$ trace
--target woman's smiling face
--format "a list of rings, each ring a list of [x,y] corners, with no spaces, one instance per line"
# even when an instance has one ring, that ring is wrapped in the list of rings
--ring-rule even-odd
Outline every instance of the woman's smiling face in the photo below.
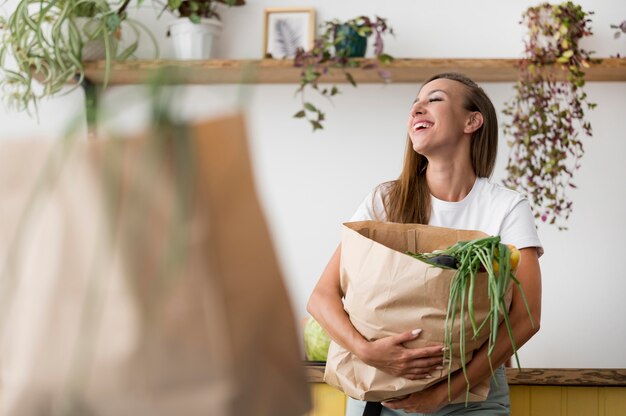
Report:
[[[466,135],[466,122],[471,112],[464,108],[465,94],[465,86],[457,81],[441,78],[432,81],[422,86],[411,108],[408,120],[408,133],[415,151],[427,157],[443,149],[453,150]]]

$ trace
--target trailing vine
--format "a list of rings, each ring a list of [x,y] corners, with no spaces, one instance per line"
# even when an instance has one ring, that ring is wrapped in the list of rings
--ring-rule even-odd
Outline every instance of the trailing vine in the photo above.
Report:
[[[565,230],[564,224],[572,212],[572,203],[567,194],[568,189],[577,188],[573,182],[574,173],[581,165],[581,159],[584,153],[583,143],[579,137],[579,128],[587,136],[592,137],[592,127],[585,117],[585,110],[594,108],[596,104],[589,102],[583,88],[585,84],[584,71],[592,61],[590,52],[579,47],[579,40],[592,34],[589,24],[591,12],[584,12],[580,6],[569,1],[559,5],[543,4],[527,9],[521,23],[529,27],[525,48],[525,58],[519,61],[520,78],[515,86],[516,96],[505,105],[504,113],[508,120],[504,124],[504,133],[511,138],[509,145],[511,149],[506,170],[508,175],[503,184],[525,194],[530,200],[536,218]]]
[[[375,36],[374,47],[374,54],[378,62],[384,65],[393,61],[393,57],[384,53],[384,46],[383,35],[388,34],[393,35],[393,29],[387,25],[386,19],[378,17],[371,19],[366,16],[361,16],[344,22],[336,20],[327,21],[322,24],[323,31],[321,35],[315,38],[313,47],[308,52],[299,47],[294,58],[294,66],[302,68],[299,87],[296,91],[296,95],[300,95],[302,107],[293,117],[306,119],[312,126],[313,130],[323,129],[325,114],[305,97],[305,90],[309,87],[316,91],[322,96],[329,99],[340,92],[336,85],[326,88],[319,88],[320,79],[332,68],[341,70],[346,79],[354,88],[358,84],[350,72],[353,68],[374,69],[378,67],[376,63],[362,65],[362,61],[352,56],[345,30],[339,30],[340,26],[346,27],[364,40],[371,36]],[[389,83],[391,76],[388,71],[378,69],[378,75],[384,81]]]
[[[86,58],[83,47],[93,42],[101,42],[103,46],[105,66],[104,87],[108,81],[112,60],[126,60],[134,55],[138,47],[141,30],[151,39],[155,48],[155,55],[158,55],[158,43],[149,30],[139,21],[128,18],[126,10],[132,0],[117,1],[109,0],[20,0],[11,14],[6,18],[0,16],[0,94],[9,107],[30,112],[34,109],[36,115],[38,100],[60,93],[73,77],[77,80],[70,90],[78,87],[86,75],[83,63]],[[120,32],[123,26],[132,41],[128,46],[120,47]]]
[[[615,39],[619,38],[622,33],[626,33],[626,19],[619,24],[620,25],[615,25],[611,24],[610,27],[613,29],[617,29],[619,30],[614,33],[614,37]]]
[[[613,29],[618,29],[614,34],[614,38],[617,39],[622,35],[622,33],[626,34],[626,19],[619,24],[620,25],[615,25],[611,24],[610,27]],[[620,59],[620,55],[618,52],[615,57]]]

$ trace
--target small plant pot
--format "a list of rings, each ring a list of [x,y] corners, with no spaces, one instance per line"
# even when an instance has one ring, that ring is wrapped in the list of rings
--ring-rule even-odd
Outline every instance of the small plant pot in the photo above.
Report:
[[[100,39],[97,39],[88,41],[83,45],[82,54],[82,61],[89,61],[104,60],[106,57],[106,48],[104,40]],[[109,44],[112,51],[116,49],[115,43],[119,42],[114,36],[110,36]]]
[[[337,55],[345,57],[364,57],[367,49],[367,38],[359,35],[354,29],[347,25],[339,25],[335,30],[335,37],[340,36],[344,38],[335,46]]]
[[[199,23],[193,23],[187,18],[179,18],[170,25],[168,33],[173,42],[175,57],[180,60],[199,60],[212,58],[214,53],[214,46],[222,30],[222,23],[215,19],[204,19]]]
[[[97,28],[97,23],[93,18],[77,17],[75,20],[81,34],[82,39],[84,43],[82,48],[81,57],[81,61],[89,61],[104,60],[106,57],[106,46],[102,36],[91,39]],[[117,33],[109,35],[109,47],[113,56],[120,38],[119,28]]]

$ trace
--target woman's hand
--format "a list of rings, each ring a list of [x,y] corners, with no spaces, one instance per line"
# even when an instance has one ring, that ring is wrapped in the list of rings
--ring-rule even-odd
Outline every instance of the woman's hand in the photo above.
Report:
[[[396,410],[400,410],[401,409],[408,413],[433,413],[439,410],[443,407],[448,404],[447,381],[443,381],[421,391],[413,393],[404,399],[388,401],[382,402],[383,406]]]
[[[306,308],[335,342],[353,353],[365,363],[394,376],[407,378],[412,380],[429,378],[428,373],[438,368],[442,363],[443,356],[442,345],[423,348],[407,348],[403,344],[417,338],[422,330],[408,331],[402,334],[387,337],[371,342],[364,338],[354,327],[345,311],[342,300],[343,294],[340,282],[340,266],[341,246],[339,245],[313,291]]]
[[[420,348],[407,348],[403,344],[417,338],[421,330],[418,329],[400,334],[379,339],[375,341],[368,342],[360,350],[357,355],[365,363],[387,373],[397,377],[403,377],[412,380],[431,378],[428,373],[434,370],[442,369],[442,363],[443,355],[442,351],[443,345]]]

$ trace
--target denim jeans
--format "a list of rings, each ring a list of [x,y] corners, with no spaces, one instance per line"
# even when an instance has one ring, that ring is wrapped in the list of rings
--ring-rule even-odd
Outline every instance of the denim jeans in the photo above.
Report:
[[[504,366],[495,369],[494,376],[491,380],[490,391],[486,400],[481,402],[469,402],[466,408],[465,403],[451,404],[446,406],[437,412],[428,414],[428,416],[476,415],[477,416],[510,416],[510,406],[509,389],[505,373]],[[346,416],[362,416],[366,402],[348,398],[346,412]],[[384,407],[380,416],[427,416],[427,414],[419,413],[407,413],[401,410],[394,410]]]

